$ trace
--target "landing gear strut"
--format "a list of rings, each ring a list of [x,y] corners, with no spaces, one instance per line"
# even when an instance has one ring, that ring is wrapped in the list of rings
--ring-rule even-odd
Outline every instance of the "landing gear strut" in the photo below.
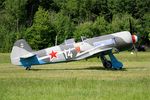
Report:
[[[110,68],[117,69],[122,69],[123,65],[120,61],[118,61],[116,57],[112,54],[112,51],[108,51],[107,53],[101,53],[100,56],[102,62],[104,67],[108,69],[112,69]],[[110,61],[106,59],[105,55],[109,54],[107,55],[109,55]]]

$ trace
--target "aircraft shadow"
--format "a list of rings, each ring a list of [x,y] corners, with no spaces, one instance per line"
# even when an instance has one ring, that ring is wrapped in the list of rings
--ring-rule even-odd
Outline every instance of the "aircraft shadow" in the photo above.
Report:
[[[125,68],[128,70],[143,70],[144,68],[144,70],[148,68],[146,67],[133,67],[129,68]]]
[[[59,69],[61,68],[57,69],[50,69],[46,68],[48,69],[42,68],[44,69],[38,68],[40,69],[36,68],[32,68],[29,70],[34,71],[43,71],[41,70],[49,71],[62,70],[71,70],[69,71],[74,70],[98,70],[111,71],[127,71],[126,68],[123,68],[119,70],[113,69],[107,69],[103,67],[99,66],[101,67],[97,66],[89,66],[91,67],[83,68],[65,68]]]

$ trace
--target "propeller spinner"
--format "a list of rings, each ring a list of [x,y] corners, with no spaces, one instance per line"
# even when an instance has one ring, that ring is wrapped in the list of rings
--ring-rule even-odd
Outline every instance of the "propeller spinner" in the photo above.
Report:
[[[136,35],[132,35],[132,41],[134,45],[138,40],[138,37]]]

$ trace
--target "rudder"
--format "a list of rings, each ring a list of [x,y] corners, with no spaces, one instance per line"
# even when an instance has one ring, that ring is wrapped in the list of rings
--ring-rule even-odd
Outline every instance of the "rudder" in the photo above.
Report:
[[[29,57],[35,55],[31,52],[33,52],[31,48],[27,42],[23,39],[22,39],[20,40],[19,40],[15,42],[11,52],[10,59],[11,57],[11,63],[15,65],[22,65],[20,61],[20,58],[24,58]]]

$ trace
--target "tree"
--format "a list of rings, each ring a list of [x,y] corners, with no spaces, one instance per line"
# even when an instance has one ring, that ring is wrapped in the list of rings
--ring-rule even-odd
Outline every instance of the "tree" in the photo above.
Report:
[[[1,20],[0,23],[0,28],[1,44],[2,42],[1,49],[2,47],[1,51],[6,52],[6,51],[10,51],[13,44],[15,40],[17,40],[21,34],[19,34],[19,31],[23,28],[24,24],[23,21],[25,17],[25,8],[26,0],[13,0],[15,1],[10,0],[7,0],[3,1],[3,7],[1,11],[0,9],[0,15],[1,13],[0,20]]]
[[[95,36],[102,35],[110,33],[109,27],[109,23],[106,21],[104,17],[98,16],[100,17],[96,17],[98,18],[96,19],[93,25],[93,30],[95,31],[93,31]]]
[[[6,0],[0,0],[0,10],[4,7],[3,2]]]
[[[135,4],[136,2],[136,12],[133,16],[138,19],[141,19],[144,15],[145,13],[149,13],[150,11],[150,6],[149,8],[150,2],[150,0],[145,0],[144,2],[140,0],[136,0]]]
[[[150,9],[149,4],[150,6],[150,0],[145,0],[144,2],[140,0],[0,0],[0,47],[1,51],[9,52],[15,40],[22,38],[26,38],[33,47],[35,49],[41,49],[55,44],[56,36],[58,44],[62,43],[66,39],[74,37],[79,40],[82,35],[89,37],[97,36],[105,34],[112,33],[125,30],[129,31],[130,29],[129,19],[131,19],[133,27],[133,31],[136,33],[140,33],[143,38],[142,40],[145,45],[147,41],[150,33],[149,29],[150,25],[149,16]]]
[[[26,26],[31,26],[33,23],[34,16],[37,10],[38,10],[39,4],[41,0],[27,0],[26,9]]]
[[[56,36],[57,40],[57,44],[59,44],[63,42],[64,40],[72,37],[74,29],[74,25],[71,21],[69,17],[64,15],[60,12],[60,13],[55,14],[57,13],[51,13],[51,20],[52,18],[51,23],[53,24],[55,31],[57,34],[56,33],[57,38]]]
[[[142,41],[143,42],[141,43],[146,44],[150,46],[150,13],[145,13],[147,14],[143,14],[145,15],[143,16],[141,24],[142,24],[141,32],[140,32],[142,36],[141,35]]]
[[[34,49],[41,49],[45,48],[54,44],[54,37],[56,36],[56,32],[54,30],[52,25],[50,21],[50,16],[48,11],[46,11],[41,7],[39,7],[38,10],[35,15],[33,25],[26,30],[25,37],[29,42],[29,43],[33,48]]]
[[[130,14],[126,13],[120,14],[122,13],[118,14],[117,14],[113,16],[113,21],[112,19],[111,27],[110,27],[113,34],[113,32],[126,31],[130,31],[130,27],[129,18],[132,22],[132,25],[134,28],[133,32],[134,31],[135,32],[139,32],[141,27],[140,22],[139,24],[139,20],[134,19]]]
[[[142,24],[144,25],[142,25],[144,29],[145,32],[150,34],[150,13],[145,13],[143,17],[143,23]]]
[[[81,36],[89,37],[93,37],[93,33],[94,35],[93,30],[91,26],[94,24],[91,22],[84,22],[86,23],[82,23],[76,27],[76,30],[74,32],[74,36],[77,41],[81,40]]]
[[[21,26],[21,23],[24,22],[24,18],[26,18],[26,12],[25,7],[27,0],[12,0],[14,1],[10,0],[6,0],[5,3],[5,14],[6,12],[9,16],[10,14],[10,17],[14,18],[14,22],[12,22],[17,24],[15,26],[17,27],[15,28],[18,33],[19,29],[19,26]]]

